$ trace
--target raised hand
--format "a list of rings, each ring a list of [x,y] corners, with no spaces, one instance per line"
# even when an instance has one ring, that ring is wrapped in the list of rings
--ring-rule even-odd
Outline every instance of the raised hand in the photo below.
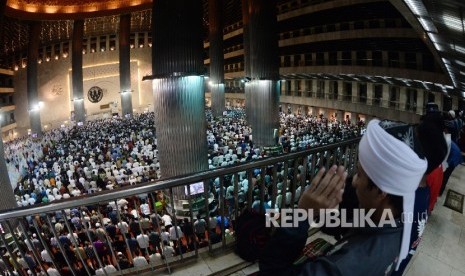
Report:
[[[344,166],[338,166],[334,165],[325,173],[326,169],[322,168],[313,179],[311,185],[302,195],[297,206],[303,209],[313,209],[314,213],[318,214],[320,209],[329,209],[334,208],[341,202],[347,175]]]

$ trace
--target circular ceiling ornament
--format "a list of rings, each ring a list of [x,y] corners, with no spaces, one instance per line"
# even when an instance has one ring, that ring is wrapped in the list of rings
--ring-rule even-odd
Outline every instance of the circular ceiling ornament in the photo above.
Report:
[[[103,96],[103,89],[97,86],[94,86],[90,88],[87,94],[89,101],[93,103],[97,103],[102,100]]]

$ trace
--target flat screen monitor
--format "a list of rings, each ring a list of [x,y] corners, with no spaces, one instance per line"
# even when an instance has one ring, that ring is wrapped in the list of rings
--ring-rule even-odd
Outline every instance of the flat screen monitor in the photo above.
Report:
[[[83,126],[83,122],[78,122],[77,125],[79,126]]]
[[[194,183],[190,184],[190,195],[194,195],[204,193],[204,183],[202,182],[196,182],[198,183]],[[185,194],[188,195],[188,186],[185,186]]]

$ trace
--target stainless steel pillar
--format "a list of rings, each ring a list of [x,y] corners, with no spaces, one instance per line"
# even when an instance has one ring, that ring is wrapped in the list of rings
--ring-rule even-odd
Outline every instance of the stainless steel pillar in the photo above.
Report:
[[[28,106],[31,130],[31,134],[38,137],[42,136],[42,131],[40,114],[40,110],[41,106],[38,94],[37,73],[37,64],[39,52],[41,26],[40,22],[29,22],[29,34],[28,53],[27,76],[27,84]]]
[[[156,133],[158,145],[161,174],[163,178],[201,171],[208,169],[205,117],[205,100],[203,75],[204,71],[203,60],[202,19],[202,0],[161,0],[153,2],[153,16],[152,37],[153,41],[152,54],[153,89]]]
[[[275,145],[277,132],[279,127],[279,93],[280,89],[279,76],[278,43],[275,30],[277,29],[276,2],[272,0],[248,0],[249,26],[248,28],[249,32],[250,66],[250,77],[251,81],[247,84],[251,89],[248,93],[252,111],[250,121],[254,144],[259,147]]]
[[[74,120],[77,122],[85,122],[84,90],[83,89],[83,59],[82,54],[83,46],[82,42],[84,31],[84,20],[75,20],[73,26],[72,49],[72,95],[74,110]]]
[[[125,14],[120,16],[119,44],[119,60],[121,99],[122,112],[122,116],[131,115],[133,114],[132,101],[131,78],[130,67],[130,36],[131,14]]]
[[[210,46],[209,50],[210,54],[210,78],[209,82],[210,84],[212,104],[211,105],[213,116],[221,116],[225,108],[225,103],[224,70],[223,38],[223,30],[222,13],[223,7],[222,5],[223,1],[219,0],[208,0],[209,10],[209,36]]]
[[[4,150],[3,141],[0,140],[0,191],[1,189],[0,198],[0,210],[5,210],[17,207],[17,206],[12,186],[9,178],[8,171],[5,160],[4,155]]]
[[[250,90],[245,81],[248,78],[250,78],[250,50],[249,27],[249,14],[248,10],[249,0],[241,0],[242,9],[243,31],[243,37],[244,59],[244,78],[241,82],[245,84],[244,85],[245,101],[246,119],[249,125],[252,123],[250,121],[252,108],[250,101],[251,101],[250,96]]]

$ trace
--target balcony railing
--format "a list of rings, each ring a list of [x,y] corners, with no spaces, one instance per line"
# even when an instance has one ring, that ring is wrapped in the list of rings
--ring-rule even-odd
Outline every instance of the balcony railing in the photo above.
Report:
[[[334,93],[335,92],[326,93],[311,91],[295,91],[283,90],[280,95],[286,96],[303,97],[310,98],[325,99],[364,104],[369,105],[383,107],[388,107],[397,110],[402,111],[412,112],[414,113],[418,111],[416,105],[416,104],[409,105],[407,102],[404,106],[405,108],[403,111],[401,108],[400,102],[396,101],[384,100],[380,98],[373,98],[358,96],[353,96],[349,94],[341,95]]]
[[[2,258],[11,276],[15,272],[26,276],[29,270],[34,276],[51,267],[63,274],[80,275],[92,275],[95,270],[105,268],[110,262],[122,274],[130,274],[161,269],[169,270],[175,262],[197,257],[200,250],[207,250],[213,253],[230,247],[234,242],[235,220],[244,209],[255,209],[262,213],[265,208],[294,208],[301,194],[310,184],[311,180],[320,168],[329,167],[333,164],[345,165],[350,176],[354,171],[360,137],[346,141],[263,159],[248,163],[201,172],[190,175],[157,181],[50,203],[14,209],[0,213],[0,224],[3,230],[0,234]],[[134,246],[134,237],[145,237],[140,233],[154,233],[163,238],[160,218],[155,214],[164,212],[172,216],[174,228],[187,221],[182,228],[191,227],[195,217],[198,215],[206,220],[207,230],[211,220],[216,218],[217,224],[215,229],[193,235],[194,231],[185,231],[186,236],[177,245],[176,254],[172,257],[168,246],[160,247],[150,241],[150,247]],[[123,268],[119,260],[120,251],[131,264],[135,254],[151,260],[143,267]],[[107,223],[119,227],[116,232],[98,230]],[[141,212],[144,202],[150,203],[149,211]],[[178,195],[181,190],[184,199],[175,199],[174,193]],[[123,226],[128,219],[129,226]],[[111,274],[104,269],[102,273]],[[185,245],[191,245],[188,250]]]

